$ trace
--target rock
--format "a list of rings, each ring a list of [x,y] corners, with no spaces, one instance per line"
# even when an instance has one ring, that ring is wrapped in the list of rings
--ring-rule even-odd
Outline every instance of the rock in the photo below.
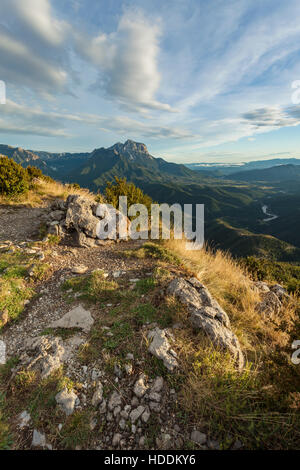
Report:
[[[88,271],[88,267],[87,267],[83,265],[77,265],[72,268],[72,273],[75,274],[84,274]]]
[[[122,440],[122,435],[118,433],[114,434],[112,442],[113,447],[117,447],[119,445],[121,438]]]
[[[151,392],[159,392],[161,391],[163,387],[164,381],[162,377],[157,377],[154,382],[151,388]]]
[[[100,414],[105,414],[107,409],[107,403],[106,399],[103,399],[101,403],[99,408]]]
[[[120,406],[116,406],[118,407],[115,407],[113,411],[113,415],[115,418],[119,415],[121,411],[121,407]]]
[[[67,206],[66,221],[65,221],[67,229],[75,229],[78,233],[82,232],[89,237],[97,239],[97,228],[99,223],[99,219],[93,215],[93,210],[92,210],[94,203],[89,199],[79,195],[70,195],[67,200]]]
[[[278,297],[280,301],[284,301],[284,300],[289,298],[290,297],[287,290],[282,286],[278,284],[274,284],[276,285],[272,285],[270,289]]]
[[[4,341],[0,340],[0,365],[2,365],[6,363],[6,343],[5,345]]]
[[[46,448],[46,436],[35,429],[34,429],[33,433],[33,437],[31,446],[34,447]]]
[[[21,429],[23,429],[25,427],[29,426],[29,425],[31,421],[31,417],[29,413],[25,410],[19,414],[17,418],[17,426]]]
[[[230,322],[228,316],[215,299],[211,295],[207,288],[195,278],[187,280],[181,278],[177,278],[172,280],[167,289],[167,293],[170,295],[174,295],[179,301],[188,307],[190,313],[200,313],[216,319],[229,328],[230,326]]]
[[[150,411],[148,407],[147,406],[144,412],[141,417],[141,420],[145,423],[147,423],[151,415]]]
[[[134,360],[134,355],[132,353],[128,353],[126,356],[126,359],[129,360]]]
[[[148,385],[145,384],[146,377],[143,373],[136,382],[134,386],[134,391],[135,395],[139,398],[143,397],[146,392],[148,388]]]
[[[209,439],[207,442],[207,445],[209,449],[214,450],[219,450],[221,449],[220,444],[218,441]]]
[[[80,328],[85,332],[89,332],[91,328],[94,323],[94,321],[91,315],[90,311],[86,310],[80,305],[67,313],[60,319],[53,322],[48,326],[51,328]]]
[[[60,405],[64,412],[65,412],[67,416],[72,414],[74,410],[76,401],[78,400],[78,398],[74,391],[69,392],[65,387],[64,389],[55,396],[56,401],[58,405]]]
[[[48,220],[51,221],[60,221],[65,218],[65,211],[61,210],[54,210],[48,214]]]
[[[144,412],[145,411],[145,407],[141,405],[139,405],[139,406],[131,411],[130,416],[131,422],[134,423],[137,421]]]
[[[158,402],[150,401],[149,404],[150,409],[155,412],[159,413],[161,410],[161,406]]]
[[[255,289],[259,292],[268,292],[270,291],[269,287],[267,283],[262,281],[258,281],[254,282],[254,284]]]
[[[263,298],[262,302],[259,303],[256,308],[259,314],[260,314],[266,319],[272,319],[274,316],[279,314],[282,307],[282,303],[274,292],[270,291],[263,294],[262,293]]]
[[[229,351],[234,358],[240,370],[244,365],[244,358],[237,336],[230,330],[230,322],[228,316],[215,299],[211,295],[207,289],[195,278],[187,280],[180,278],[175,278],[169,285],[167,289],[167,293],[174,296],[182,303],[187,306],[190,316],[190,322],[196,328],[204,330],[215,346]]]
[[[149,399],[152,401],[159,402],[161,401],[161,395],[159,393],[155,392],[151,392],[149,395]]]
[[[244,357],[242,352],[240,346],[238,339],[234,333],[229,329],[224,326],[219,322],[211,318],[206,317],[200,314],[194,314],[190,316],[190,321],[194,327],[204,330],[211,340],[214,345],[230,352],[237,364],[239,369],[242,369],[244,366]]]
[[[163,363],[168,370],[173,371],[178,365],[177,360],[171,355],[169,351],[171,348],[169,343],[166,337],[166,331],[160,329],[157,327],[148,333],[148,338],[151,342],[148,349],[150,353],[159,359],[163,360]]]
[[[120,406],[121,406],[122,402],[120,394],[118,392],[114,391],[111,396],[108,405],[108,409],[112,411],[115,407]]]
[[[204,444],[207,440],[207,435],[199,431],[195,430],[191,433],[190,439],[194,442],[201,445]]]
[[[168,450],[171,446],[172,439],[170,435],[166,433],[162,433],[161,438],[156,438],[156,444],[159,449]]]
[[[125,371],[127,375],[131,375],[133,372],[133,368],[132,364],[125,364],[124,367]]]
[[[122,371],[120,367],[118,366],[120,365],[115,364],[114,367],[114,373],[120,380],[122,377]]]
[[[145,438],[143,435],[141,438],[140,436],[139,443],[139,447],[142,448],[144,447],[145,443]]]
[[[119,426],[121,430],[125,430],[126,426],[126,422],[124,418],[121,418],[119,422]]]
[[[233,445],[232,448],[232,450],[240,450],[243,446],[242,442],[240,440],[236,440]]]
[[[98,383],[97,388],[93,395],[92,400],[92,405],[96,407],[102,402],[103,398],[103,387],[101,383]]]
[[[42,336],[25,341],[25,348],[27,352],[25,359],[21,355],[21,361],[24,362],[28,369],[34,369],[40,371],[42,379],[46,378],[61,366],[69,357],[70,352],[68,350],[63,344],[62,340],[57,337]]]

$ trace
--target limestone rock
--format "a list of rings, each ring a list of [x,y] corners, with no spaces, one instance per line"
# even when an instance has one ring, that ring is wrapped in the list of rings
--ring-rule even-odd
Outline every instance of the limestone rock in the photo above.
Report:
[[[25,410],[19,414],[17,418],[17,426],[21,429],[25,428],[25,427],[29,426],[29,425],[31,421],[31,417],[29,413]]]
[[[122,404],[122,400],[120,395],[118,392],[114,391],[111,396],[109,400],[108,407],[111,411],[116,407],[121,405]]]
[[[94,322],[90,312],[86,310],[80,305],[67,313],[60,319],[53,322],[48,326],[51,328],[80,328],[85,332],[89,332]]]
[[[191,434],[191,440],[196,443],[201,445],[205,443],[207,440],[207,435],[197,430],[194,430]]]
[[[159,393],[162,389],[164,384],[164,381],[162,377],[157,377],[154,381],[154,382],[151,388],[151,392],[155,392]]]
[[[240,346],[238,339],[234,333],[219,322],[214,319],[210,318],[198,313],[193,313],[190,318],[190,321],[194,327],[204,330],[211,340],[214,345],[230,352],[233,357],[238,365],[239,369],[243,368],[244,364],[244,357],[242,352]]]
[[[146,377],[143,373],[136,382],[134,386],[134,391],[135,395],[139,398],[142,398],[146,392],[148,388],[148,386],[149,385],[145,384]]]
[[[88,267],[87,267],[83,265],[77,265],[72,268],[72,273],[75,274],[84,274],[88,271]]]
[[[28,369],[38,370],[41,374],[41,378],[43,379],[47,377],[61,366],[69,357],[69,352],[65,347],[61,339],[57,337],[51,337],[44,336],[30,339],[25,342],[25,348],[27,352],[25,358],[21,357],[21,360],[24,362]]]
[[[177,361],[170,353],[171,348],[168,340],[166,336],[166,331],[160,329],[157,327],[148,333],[148,338],[151,342],[148,349],[150,353],[151,353],[157,358],[162,360],[165,366],[168,370],[173,371],[178,365]]]
[[[31,446],[34,447],[45,448],[46,446],[46,438],[45,434],[42,433],[35,429],[34,429],[33,433],[33,437]]]
[[[283,301],[289,298],[289,295],[286,289],[282,286],[278,284],[274,284],[276,285],[271,286],[270,290],[278,297],[280,301]]]
[[[55,396],[56,401],[58,405],[60,405],[63,410],[67,416],[71,415],[73,413],[75,406],[75,404],[78,398],[74,391],[70,391],[70,392],[65,388]]]
[[[270,291],[263,294],[263,299],[257,306],[257,311],[265,318],[273,318],[274,316],[279,314],[282,306],[281,302],[275,293],[271,291]]]
[[[195,277],[188,280],[176,278],[168,285],[167,293],[174,296],[182,303],[187,306],[190,316],[190,321],[194,327],[204,330],[212,341],[214,345],[230,352],[236,361],[240,369],[244,366],[244,357],[240,347],[238,339],[235,334],[231,331],[229,318],[226,313],[208,291]]]
[[[70,195],[67,200],[67,205],[68,207],[66,217],[66,227],[69,229],[74,229],[78,232],[82,232],[86,235],[92,238],[97,238],[97,227],[99,223],[99,219],[93,215],[92,208],[93,203],[90,200],[79,195]]]
[[[130,416],[131,422],[134,423],[137,421],[144,412],[145,411],[145,407],[141,405],[139,405],[139,406],[131,411]]]
[[[92,400],[92,405],[96,407],[102,402],[103,398],[103,387],[101,383],[98,383],[97,388],[93,395]]]
[[[255,283],[254,281],[254,286],[257,291],[261,293],[268,292],[270,291],[270,289],[267,283],[262,281],[256,281]]]
[[[207,288],[202,284],[196,278],[192,278],[187,281],[187,280],[180,278],[175,278],[169,285],[167,291],[168,295],[173,295],[182,303],[188,307],[190,313],[199,313],[218,320],[227,327],[230,328],[230,322],[228,316],[215,299],[211,295]]]
[[[0,366],[2,363],[2,365],[6,363],[6,343],[5,345],[4,341],[0,340]]]

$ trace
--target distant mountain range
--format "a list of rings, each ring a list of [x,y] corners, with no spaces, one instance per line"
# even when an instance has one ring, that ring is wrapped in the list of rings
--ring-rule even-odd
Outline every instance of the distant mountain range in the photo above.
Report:
[[[229,163],[224,163],[206,162],[194,163],[186,164],[187,167],[193,170],[198,171],[210,173],[211,175],[218,176],[228,176],[240,172],[255,170],[260,170],[269,168],[280,165],[285,165],[289,164],[296,165],[300,165],[300,159],[294,158],[274,158],[274,159],[251,161],[253,162]]]
[[[264,169],[258,169],[238,172],[229,176],[233,180],[239,181],[256,182],[277,182],[281,183],[295,180],[298,179],[300,183],[300,164],[297,165],[293,164],[288,164],[284,165],[279,165]]]
[[[128,140],[124,143],[118,143],[108,148],[98,148],[91,152],[81,153],[55,153],[40,151],[26,150],[5,145],[0,145],[0,153],[9,156],[23,166],[34,165],[53,178],[65,182],[75,182],[96,192],[103,191],[107,181],[112,181],[116,177],[125,177],[140,187],[158,203],[205,204],[206,238],[213,246],[228,249],[236,256],[256,255],[269,257],[281,260],[300,261],[300,210],[298,210],[300,198],[300,159],[277,159],[253,162],[231,168],[226,165],[215,170],[211,166],[208,170],[198,164],[197,172],[194,165],[185,165],[168,162],[161,158],[156,158],[149,153],[145,144]],[[266,222],[262,209],[263,204],[279,217],[271,222]]]

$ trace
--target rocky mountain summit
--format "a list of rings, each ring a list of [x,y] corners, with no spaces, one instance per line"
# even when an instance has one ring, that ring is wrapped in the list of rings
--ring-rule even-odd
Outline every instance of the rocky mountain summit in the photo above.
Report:
[[[224,447],[238,449],[247,446],[228,428],[220,434],[184,406],[182,384],[190,380],[190,390],[197,374],[204,374],[205,368],[211,367],[209,356],[231,366],[230,372],[241,381],[248,373],[245,340],[240,340],[231,311],[224,308],[205,285],[170,253],[156,244],[128,241],[119,243],[97,240],[96,229],[99,219],[95,203],[83,196],[71,195],[65,200],[56,200],[49,205],[32,211],[30,223],[32,234],[24,221],[24,208],[0,207],[0,216],[7,226],[0,229],[0,287],[18,273],[22,279],[24,297],[16,297],[22,308],[18,311],[0,299],[0,319],[2,327],[0,334],[0,379],[1,393],[5,393],[7,419],[12,429],[13,449],[39,448],[44,449],[220,449]],[[253,281],[251,294],[257,299],[255,316],[267,325],[282,314],[290,298],[283,286]],[[47,228],[48,234],[37,235],[37,220]],[[4,237],[12,223],[14,228],[12,241]],[[194,397],[193,407],[201,406],[201,399]]]

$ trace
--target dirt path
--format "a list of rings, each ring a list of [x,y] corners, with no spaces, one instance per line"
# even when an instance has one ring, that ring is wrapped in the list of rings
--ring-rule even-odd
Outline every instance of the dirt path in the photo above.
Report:
[[[0,241],[9,240],[15,243],[21,242],[29,240],[34,240],[38,238],[42,217],[45,213],[45,209],[41,208],[31,208],[24,206],[0,206]]]

